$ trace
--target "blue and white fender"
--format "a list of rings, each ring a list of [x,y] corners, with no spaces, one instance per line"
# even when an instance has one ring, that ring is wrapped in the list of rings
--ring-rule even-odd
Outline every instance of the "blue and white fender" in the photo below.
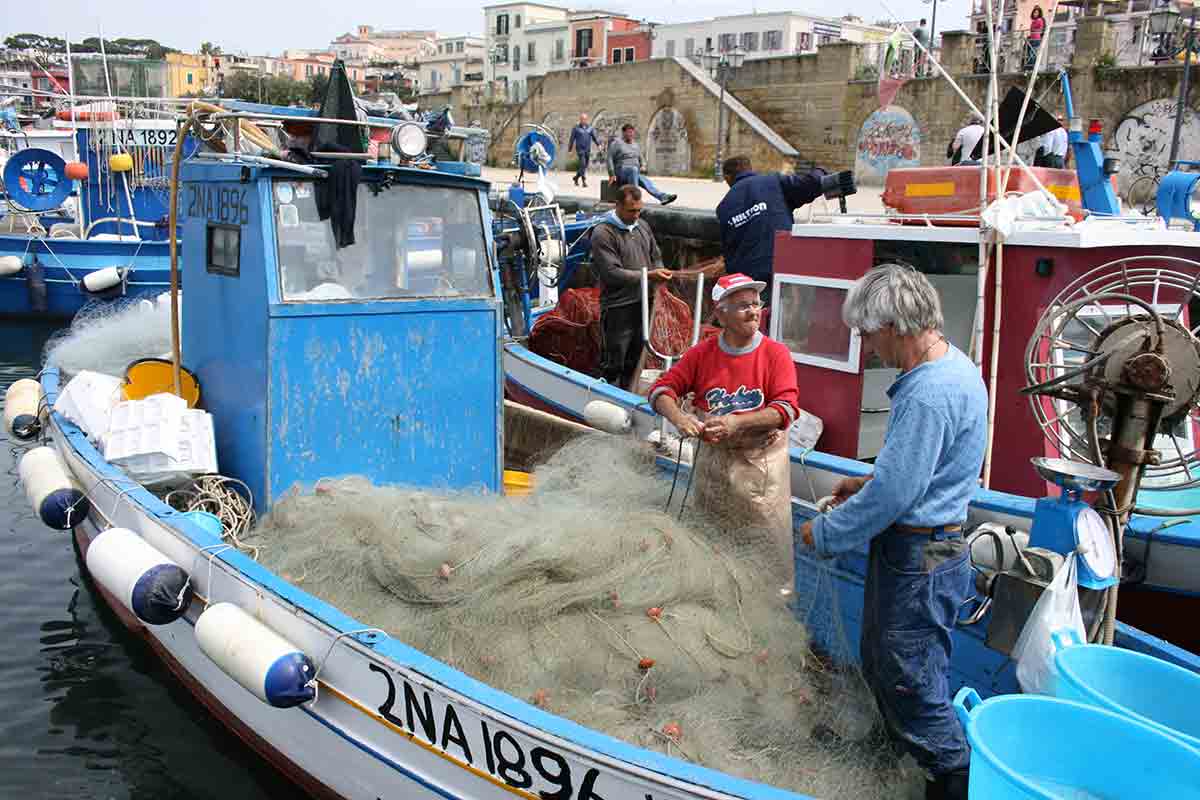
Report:
[[[56,451],[47,446],[40,446],[26,452],[19,463],[19,477],[25,489],[27,499],[43,523],[49,527],[67,531],[82,522],[90,512],[90,502],[79,487],[73,482],[65,465]]]
[[[132,531],[122,528],[113,528],[104,531],[92,540],[86,554],[86,565],[93,578],[145,623],[153,625],[170,624],[186,612],[194,594],[187,572]]]
[[[5,428],[11,436],[19,440],[26,441],[35,437],[42,428],[40,416],[43,395],[40,383],[34,379],[19,379],[11,384],[5,394],[4,414]]]
[[[279,708],[289,708],[313,700],[316,690],[309,683],[315,676],[315,669],[307,656],[296,647],[234,604],[224,602],[211,605],[199,616],[195,625],[195,634],[199,648],[228,675],[262,701]]]

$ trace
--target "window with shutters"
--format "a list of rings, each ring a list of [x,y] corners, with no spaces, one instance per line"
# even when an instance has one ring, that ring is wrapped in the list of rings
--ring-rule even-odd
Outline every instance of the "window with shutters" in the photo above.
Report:
[[[759,32],[745,32],[741,34],[741,47],[747,52],[756,52],[759,48]]]
[[[619,48],[613,48],[611,54],[611,64],[618,64],[622,63],[622,50]]]
[[[723,53],[732,51],[735,47],[736,41],[736,34],[728,33],[726,34],[720,34],[718,38],[718,51]]]
[[[675,56],[676,44],[674,40],[668,40],[666,43],[666,55],[669,59]]]
[[[772,30],[765,33],[765,50],[770,51],[778,51],[783,49],[783,30]]]

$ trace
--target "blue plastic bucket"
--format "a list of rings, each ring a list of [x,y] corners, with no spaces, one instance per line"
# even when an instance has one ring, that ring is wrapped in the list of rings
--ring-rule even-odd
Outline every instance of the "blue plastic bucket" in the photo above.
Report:
[[[969,782],[970,800],[1008,800],[1016,798],[1115,800],[1119,798],[1200,798],[1200,751],[1146,724],[1091,705],[1036,695],[1002,695],[982,702],[974,689],[963,687],[953,700],[972,749]]]
[[[1109,646],[1083,644],[1075,631],[1060,631],[1051,635],[1056,649],[1055,664],[1059,677],[1055,693],[1059,697],[1097,706],[1129,717],[1178,737],[1191,746],[1200,749],[1200,675],[1152,656]]]

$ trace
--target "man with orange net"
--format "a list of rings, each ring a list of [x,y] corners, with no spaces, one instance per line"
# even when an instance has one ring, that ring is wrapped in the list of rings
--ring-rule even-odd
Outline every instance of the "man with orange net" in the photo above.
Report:
[[[647,269],[651,280],[668,281],[673,273],[663,267],[660,251],[648,223],[640,218],[643,206],[642,191],[632,184],[619,187],[616,207],[595,226],[590,234],[592,266],[601,284],[601,374],[608,383],[625,388],[630,387],[642,349],[641,278],[643,268]]]
[[[763,306],[760,293],[766,284],[741,273],[722,276],[711,290],[722,332],[694,346],[652,386],[648,399],[655,411],[666,417],[684,437],[699,437],[704,445],[697,448],[693,466],[697,505],[734,525],[742,537],[764,537],[776,547],[778,557],[771,566],[784,586],[792,585],[793,551],[789,457],[787,430],[800,414],[795,367],[786,346],[763,335],[758,329]],[[683,410],[680,403],[691,392],[696,415]]]

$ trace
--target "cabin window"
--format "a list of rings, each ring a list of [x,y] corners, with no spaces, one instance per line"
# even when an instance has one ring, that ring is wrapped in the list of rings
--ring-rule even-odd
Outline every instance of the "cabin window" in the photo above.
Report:
[[[472,189],[404,184],[383,187],[365,181],[359,185],[353,245],[337,248],[329,221],[319,220],[313,181],[279,180],[274,185],[280,293],[285,302],[327,302],[345,300],[491,296],[490,267],[478,192]]]
[[[209,223],[207,227],[207,248],[206,271],[215,274],[236,277],[240,275],[240,226]]]
[[[841,308],[853,281],[779,274],[775,276],[772,297],[771,336],[787,346],[795,362],[853,373],[859,372],[860,337],[857,332],[846,327],[841,320]]]

